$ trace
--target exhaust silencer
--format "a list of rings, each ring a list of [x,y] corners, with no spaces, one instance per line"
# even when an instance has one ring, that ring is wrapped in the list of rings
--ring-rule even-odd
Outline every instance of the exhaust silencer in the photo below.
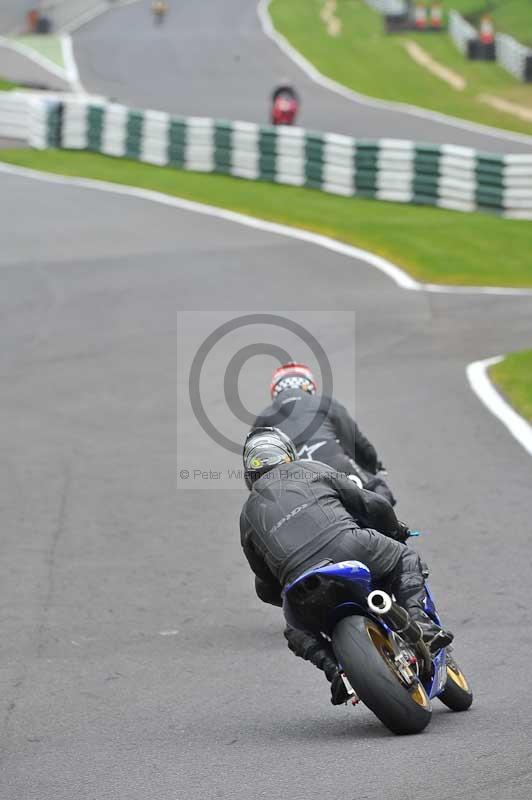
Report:
[[[390,629],[402,637],[408,644],[412,646],[419,658],[422,673],[426,676],[430,675],[432,667],[432,659],[428,648],[424,641],[421,628],[410,616],[407,611],[396,603],[392,599],[385,591],[375,590],[368,595],[367,602],[369,609],[375,614],[381,617]]]
[[[390,629],[401,636],[406,641],[413,646],[417,646],[421,643],[425,648],[422,637],[422,631],[419,625],[413,621],[407,611],[392,600],[392,599],[386,592],[379,590],[374,590],[368,595],[367,602],[369,609],[375,614],[381,616]]]

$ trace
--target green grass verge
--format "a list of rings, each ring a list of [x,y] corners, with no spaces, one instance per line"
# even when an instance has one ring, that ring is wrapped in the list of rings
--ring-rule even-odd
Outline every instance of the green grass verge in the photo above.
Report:
[[[449,0],[446,4],[447,8],[453,8],[473,22],[478,23],[483,15],[488,14],[492,17],[496,30],[500,32],[507,33],[515,37],[524,44],[532,45],[532,0]]]
[[[459,52],[446,34],[421,34],[413,33],[388,35],[384,34],[382,17],[359,0],[339,0],[336,12],[342,22],[342,35],[333,38],[328,34],[320,16],[323,0],[273,0],[270,9],[275,27],[291,41],[296,48],[324,74],[349,87],[370,96],[417,105],[485,124],[532,134],[532,124],[509,114],[496,111],[478,99],[480,94],[489,94],[532,109],[532,84],[522,84],[494,63],[469,61]],[[406,40],[415,41],[440,63],[452,69],[467,80],[465,91],[457,91],[413,61],[406,51],[404,45]]]
[[[11,90],[17,88],[16,84],[0,79],[0,91],[6,91]]]
[[[448,284],[518,286],[532,287],[532,223],[525,221],[509,220],[481,213],[468,214],[427,207],[422,207],[330,195],[311,189],[288,187],[217,175],[187,172],[83,152],[15,150],[2,150],[0,160],[27,167],[67,175],[91,178],[147,188],[314,231],[370,250],[394,261],[419,280]]]
[[[532,349],[507,356],[502,362],[494,366],[490,370],[491,377],[511,403],[525,419],[532,423]]]

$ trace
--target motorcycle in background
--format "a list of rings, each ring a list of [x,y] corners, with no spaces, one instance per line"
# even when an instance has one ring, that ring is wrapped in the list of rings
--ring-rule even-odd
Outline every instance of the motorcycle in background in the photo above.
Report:
[[[168,11],[168,6],[165,0],[154,0],[151,7],[155,25],[161,25],[164,21],[165,18]]]
[[[272,125],[294,125],[299,110],[300,102],[296,91],[290,85],[284,84],[277,87],[272,94],[270,120]]]

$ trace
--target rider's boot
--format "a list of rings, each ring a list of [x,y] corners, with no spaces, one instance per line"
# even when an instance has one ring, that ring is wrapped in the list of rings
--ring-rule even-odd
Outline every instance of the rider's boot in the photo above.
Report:
[[[442,649],[451,644],[454,639],[454,634],[451,632],[440,628],[438,632],[429,639],[426,639],[424,634],[424,640],[428,647],[431,655],[435,655]]]
[[[398,601],[409,613],[412,619],[419,624],[422,631],[423,639],[427,645],[432,655],[451,643],[454,637],[452,633],[443,629],[425,613],[424,607],[426,598],[424,575],[427,571],[416,552],[406,547],[403,552],[399,570],[393,589]]]
[[[454,637],[453,633],[442,628],[427,615],[417,607],[411,605],[408,610],[411,617],[421,628],[423,640],[432,655],[434,655],[453,641]]]
[[[296,655],[312,663],[324,672],[331,685],[331,703],[336,706],[347,702],[349,696],[341,676],[341,672],[331,647],[325,639],[287,626],[283,634],[288,642],[289,649]]]

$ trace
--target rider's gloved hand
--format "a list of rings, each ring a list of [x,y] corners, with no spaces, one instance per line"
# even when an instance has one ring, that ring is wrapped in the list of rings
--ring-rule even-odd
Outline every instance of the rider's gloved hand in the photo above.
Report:
[[[404,544],[408,540],[412,533],[408,526],[404,523],[398,520],[398,523],[396,535],[396,539]]]

